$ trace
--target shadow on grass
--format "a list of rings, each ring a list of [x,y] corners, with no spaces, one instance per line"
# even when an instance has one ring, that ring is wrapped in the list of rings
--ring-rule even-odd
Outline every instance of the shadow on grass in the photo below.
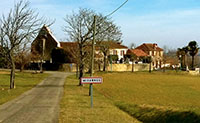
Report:
[[[193,112],[189,111],[183,111],[185,112],[177,111],[167,110],[154,108],[148,107],[143,107],[136,105],[127,104],[123,103],[117,103],[116,106],[120,109],[126,112],[133,117],[138,119],[138,120],[143,122],[146,123],[200,123],[200,116]]]

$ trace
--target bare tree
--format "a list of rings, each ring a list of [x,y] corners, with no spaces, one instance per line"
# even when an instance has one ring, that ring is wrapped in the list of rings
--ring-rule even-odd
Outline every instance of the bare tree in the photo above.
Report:
[[[20,51],[17,51],[17,53],[15,57],[15,63],[16,63],[20,70],[20,72],[23,72],[25,65],[27,65],[29,62],[30,64],[31,58],[30,48],[25,45],[23,47],[18,50]]]
[[[65,27],[64,31],[68,33],[72,41],[76,41],[78,43],[79,51],[79,60],[80,58],[79,65],[79,78],[83,77],[83,72],[88,59],[87,58],[88,55],[90,55],[90,50],[89,52],[88,47],[91,43],[92,38],[93,38],[94,16],[96,16],[96,34],[95,34],[97,42],[98,41],[102,41],[115,39],[116,40],[120,40],[121,38],[121,33],[118,27],[114,24],[113,23],[110,18],[107,17],[102,15],[103,14],[97,14],[93,11],[88,9],[80,9],[78,13],[73,13],[72,15],[68,16],[66,16],[65,21],[68,24]],[[119,33],[119,35],[116,35],[114,34]],[[81,85],[81,83],[78,84]]]
[[[11,65],[10,84],[10,89],[16,88],[15,87],[15,56],[18,48],[22,46],[28,41],[35,36],[36,33],[38,32],[39,28],[43,22],[40,20],[44,20],[40,18],[36,12],[29,8],[29,2],[23,2],[23,0],[20,1],[14,5],[14,9],[11,9],[8,15],[7,16],[3,15],[0,21],[0,30],[1,46],[6,50],[4,50],[9,56],[9,61]]]

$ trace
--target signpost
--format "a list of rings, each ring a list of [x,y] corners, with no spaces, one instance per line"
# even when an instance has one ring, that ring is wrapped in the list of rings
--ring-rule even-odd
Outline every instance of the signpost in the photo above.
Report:
[[[90,89],[89,87],[90,91],[89,89],[90,92],[91,100],[91,109],[93,106],[93,84],[101,84],[103,81],[102,77],[82,77],[81,79],[81,83],[84,84],[90,84]]]

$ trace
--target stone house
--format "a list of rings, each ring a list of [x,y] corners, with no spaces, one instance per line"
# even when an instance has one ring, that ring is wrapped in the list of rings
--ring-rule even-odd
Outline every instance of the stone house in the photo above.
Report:
[[[143,43],[143,44],[135,48],[135,49],[139,49],[144,51],[144,52],[150,56],[151,56],[152,60],[152,64],[155,70],[156,69],[161,68],[161,67],[163,63],[163,49],[159,47],[158,46],[156,43]]]

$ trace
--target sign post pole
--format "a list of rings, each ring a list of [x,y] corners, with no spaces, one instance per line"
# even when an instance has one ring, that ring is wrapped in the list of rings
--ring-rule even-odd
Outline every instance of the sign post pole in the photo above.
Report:
[[[90,84],[90,90],[91,102],[91,108],[93,108],[93,84]]]

